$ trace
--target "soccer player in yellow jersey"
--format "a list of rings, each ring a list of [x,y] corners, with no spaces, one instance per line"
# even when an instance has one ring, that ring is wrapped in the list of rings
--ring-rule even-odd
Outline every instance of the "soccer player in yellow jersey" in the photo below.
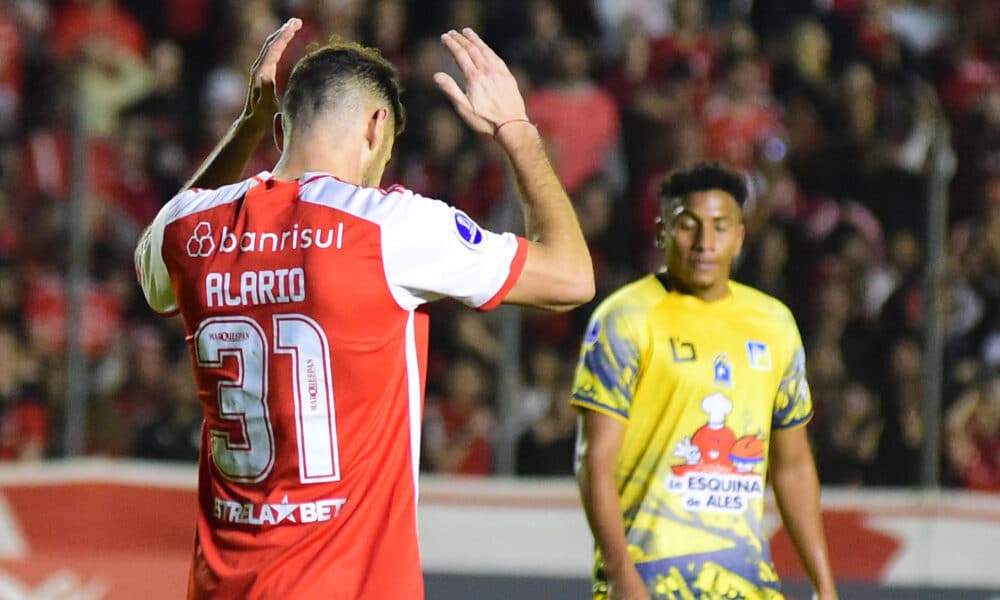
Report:
[[[671,175],[662,186],[658,241],[665,254],[665,269],[620,288],[596,309],[585,336],[571,402],[582,414],[576,471],[583,503],[595,541],[594,599],[783,599],[768,547],[763,519],[765,483],[769,475],[784,523],[821,600],[837,599],[820,517],[818,480],[805,428],[814,411],[805,375],[803,347],[792,314],[780,301],[730,280],[731,266],[745,239],[741,211],[747,192],[743,177],[717,164],[703,164]]]

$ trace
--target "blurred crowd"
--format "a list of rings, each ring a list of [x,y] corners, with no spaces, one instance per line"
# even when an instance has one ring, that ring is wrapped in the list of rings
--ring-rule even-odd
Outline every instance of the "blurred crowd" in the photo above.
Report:
[[[456,72],[437,37],[446,29],[473,26],[509,62],[579,216],[597,269],[598,297],[659,266],[662,258],[652,244],[658,184],[669,170],[716,158],[746,172],[754,193],[747,207],[747,242],[735,276],[789,304],[802,330],[817,413],[810,427],[824,484],[917,485],[922,444],[940,427],[944,484],[1000,490],[1000,3],[992,0],[165,0],[0,0],[0,459],[27,460],[64,454],[67,267],[70,258],[83,260],[87,274],[81,333],[87,365],[86,453],[172,460],[195,460],[201,419],[180,322],[151,314],[134,280],[130,253],[140,230],[178,189],[242,109],[248,69],[264,37],[290,15],[305,19],[280,77],[311,42],[337,35],[377,46],[402,70],[410,125],[398,142],[386,179],[459,206],[486,227],[506,230],[520,222],[513,184],[497,147],[469,133],[432,82],[435,71]],[[581,336],[592,305],[567,314],[521,313],[517,373],[502,372],[505,312],[480,314],[445,301],[433,305],[423,461],[429,471],[469,474],[495,473],[499,446],[507,445],[519,475],[571,474],[575,416],[566,403]],[[944,289],[945,361],[942,421],[924,419],[924,279],[929,177],[934,163],[951,173]],[[68,223],[74,126],[86,136],[85,204],[82,221]],[[83,226],[90,249],[81,257],[67,253],[70,226]],[[277,151],[266,143],[250,163],[247,174],[271,167]],[[953,154],[935,153],[946,125]],[[498,411],[500,395],[514,401]]]

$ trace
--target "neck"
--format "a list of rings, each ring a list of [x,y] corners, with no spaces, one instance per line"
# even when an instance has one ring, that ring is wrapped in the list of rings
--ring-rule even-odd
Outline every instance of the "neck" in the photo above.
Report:
[[[664,273],[672,289],[680,293],[693,296],[707,303],[716,302],[725,299],[729,294],[728,279],[722,281],[705,288],[694,288],[681,281],[668,270]]]
[[[307,172],[321,172],[331,174],[346,182],[363,186],[363,170],[357,152],[353,152],[344,144],[337,144],[323,136],[317,135],[286,144],[281,156],[271,173],[276,180],[289,181],[297,179]]]

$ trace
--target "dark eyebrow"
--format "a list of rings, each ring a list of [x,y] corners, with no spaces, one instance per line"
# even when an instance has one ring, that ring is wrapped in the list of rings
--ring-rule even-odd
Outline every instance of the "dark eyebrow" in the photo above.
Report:
[[[712,221],[712,222],[735,219],[733,215],[723,214],[725,215],[701,216],[693,211],[683,208],[685,209],[678,210],[673,217],[673,220],[685,215],[699,222]]]

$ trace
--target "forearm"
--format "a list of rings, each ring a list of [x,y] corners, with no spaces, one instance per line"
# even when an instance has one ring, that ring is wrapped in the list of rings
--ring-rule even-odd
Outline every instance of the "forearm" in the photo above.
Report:
[[[507,154],[518,185],[524,216],[526,237],[548,254],[555,267],[552,271],[562,274],[567,286],[578,285],[580,281],[593,281],[593,269],[588,249],[570,200],[546,154],[541,137],[535,127],[523,122],[506,124],[497,134],[497,140]]]
[[[577,477],[585,513],[596,543],[604,560],[606,574],[610,581],[618,580],[633,571],[635,567],[629,553],[621,504],[613,474],[607,469],[597,468],[585,459],[582,463]]]
[[[834,591],[834,580],[830,566],[822,523],[820,503],[820,488],[814,464],[809,454],[800,460],[773,469],[773,486],[778,507],[785,527],[800,559],[816,589],[821,594],[829,594]]]
[[[267,133],[267,128],[241,115],[186,184],[183,189],[194,188],[215,188],[238,181],[249,159]]]

